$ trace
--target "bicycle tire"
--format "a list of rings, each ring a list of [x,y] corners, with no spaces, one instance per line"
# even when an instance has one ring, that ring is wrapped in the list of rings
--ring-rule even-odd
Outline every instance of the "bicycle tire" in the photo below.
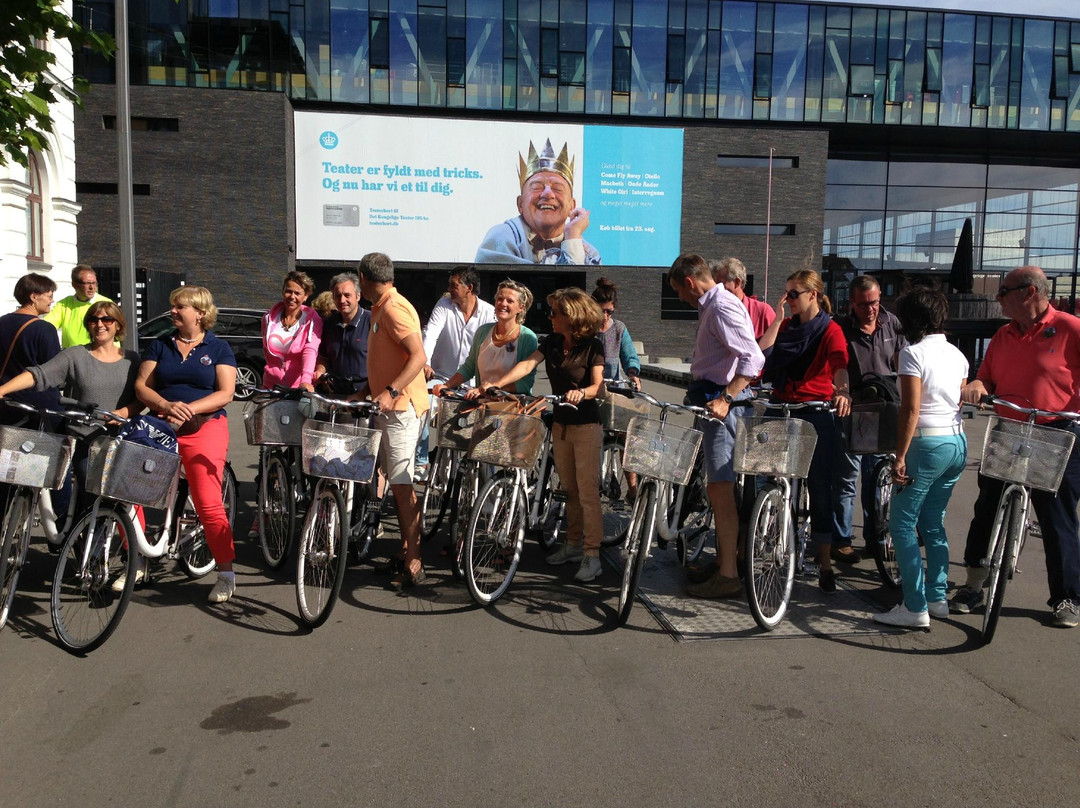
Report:
[[[456,495],[453,499],[451,529],[451,572],[454,579],[465,580],[465,541],[472,514],[472,509],[480,490],[479,467],[471,464],[464,468],[455,483]]]
[[[426,541],[438,533],[448,507],[450,491],[452,487],[451,473],[453,449],[444,449],[439,451],[437,458],[429,473],[421,503],[421,540]]]
[[[50,596],[50,611],[53,625],[60,642],[69,650],[81,653],[88,653],[103,644],[115,631],[128,606],[135,586],[134,563],[138,551],[123,547],[136,534],[124,504],[106,501],[100,503],[95,519],[92,510],[85,511],[69,532],[61,548]],[[113,592],[112,583],[121,575],[125,576],[125,584],[120,592]],[[83,552],[88,543],[89,547],[87,568],[82,566]]]
[[[988,576],[988,586],[986,605],[981,630],[982,645],[988,645],[993,639],[999,619],[1007,583],[1011,576],[1011,565],[1014,554],[1013,548],[1020,541],[1022,529],[1020,504],[1021,492],[1013,491],[1001,502],[991,535],[992,539],[990,545],[993,549]]]
[[[467,588],[474,601],[483,606],[489,606],[502,596],[512,581],[520,560],[525,525],[527,496],[514,475],[504,474],[492,478],[484,485],[476,500],[465,541],[465,579]]]
[[[698,559],[708,538],[709,530],[713,523],[713,515],[707,489],[707,474],[704,463],[704,451],[699,451],[696,457],[694,471],[684,491],[677,538],[677,550],[680,564],[684,566],[694,562]]]
[[[642,482],[639,488],[639,495],[635,504],[626,544],[626,556],[620,588],[617,619],[618,626],[625,624],[632,610],[639,586],[641,577],[650,549],[656,525],[657,511],[656,486],[654,482]]]
[[[624,475],[622,467],[623,441],[616,438],[606,438],[601,449],[600,482],[602,518],[604,528],[601,545],[605,547],[620,546],[625,542],[632,515],[632,507],[623,500],[623,489]]]
[[[2,541],[0,545],[0,621],[0,630],[5,626],[14,600],[20,570],[25,558],[25,552],[29,539],[33,513],[33,498],[30,492],[24,489],[18,489],[10,496],[4,517]]]
[[[302,622],[313,628],[320,626],[328,619],[338,599],[344,577],[348,553],[348,532],[344,524],[345,504],[339,488],[332,485],[319,485],[305,519],[297,554],[296,597],[298,609]]]
[[[755,621],[762,630],[771,631],[783,620],[789,603],[794,580],[796,562],[791,517],[779,486],[770,483],[760,490],[754,503],[744,555],[744,578],[748,604]]]
[[[283,452],[273,451],[268,455],[260,482],[259,542],[264,561],[269,569],[278,570],[288,558],[291,543],[296,533],[296,494],[291,468]]]
[[[898,589],[901,585],[901,575],[888,522],[894,484],[892,478],[892,460],[888,458],[879,461],[873,472],[875,483],[874,513],[876,532],[874,551],[875,563],[883,584],[890,589]]]
[[[184,525],[194,525],[189,532],[180,536],[177,543],[178,557],[180,568],[189,579],[196,580],[203,578],[216,568],[216,563],[205,535],[205,529],[197,513],[190,493],[190,489],[185,481],[178,489],[177,502],[184,502],[174,529],[181,530]],[[234,517],[235,507],[236,481],[230,465],[226,463],[222,479],[222,501],[231,526]]]

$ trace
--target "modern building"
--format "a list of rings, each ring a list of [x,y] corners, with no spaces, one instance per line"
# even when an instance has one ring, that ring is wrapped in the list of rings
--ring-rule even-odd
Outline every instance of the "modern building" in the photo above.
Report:
[[[29,270],[51,276],[59,286],[57,299],[71,294],[70,271],[77,262],[77,228],[80,206],[76,201],[75,166],[75,128],[72,103],[62,94],[58,94],[58,100],[50,107],[55,129],[45,137],[49,148],[28,154],[28,167],[11,160],[0,168],[0,306],[5,313],[16,306],[12,292],[16,281]],[[70,44],[65,40],[49,40],[47,47],[57,56],[50,78],[58,84],[71,86],[72,56]]]
[[[1080,13],[1065,3],[1047,4],[1056,17],[1018,15],[1020,7],[988,0],[903,5],[735,0],[175,0],[130,0],[136,263],[143,270],[176,272],[212,288],[224,304],[265,306],[276,299],[279,279],[295,266],[323,279],[372,250],[388,251],[401,269],[400,283],[422,309],[435,301],[451,265],[470,259],[450,236],[473,227],[485,194],[454,209],[452,225],[418,230],[397,207],[364,205],[366,178],[344,177],[342,206],[317,200],[308,160],[325,172],[363,170],[334,156],[346,115],[373,160],[408,149],[407,170],[424,167],[452,141],[478,163],[488,142],[510,172],[545,126],[582,134],[578,171],[592,217],[586,236],[621,244],[608,222],[642,213],[609,208],[593,170],[622,143],[621,164],[646,167],[663,157],[677,208],[655,215],[656,239],[668,253],[637,262],[647,251],[606,249],[602,267],[482,267],[492,282],[513,271],[541,292],[570,282],[588,287],[602,274],[620,286],[620,316],[652,355],[683,355],[693,335],[694,315],[668,293],[663,272],[680,250],[742,257],[758,294],[774,299],[791,271],[807,264],[825,270],[831,291],[842,304],[846,280],[856,273],[948,275],[965,219],[973,223],[975,291],[995,289],[999,274],[1021,264],[1037,263],[1057,278],[1056,294],[1066,306],[1075,298],[1080,214]],[[104,270],[117,264],[113,67],[92,55],[76,54],[77,69],[96,84],[75,122],[79,166],[80,258]],[[76,2],[79,23],[111,31],[113,0]],[[319,146],[305,134],[321,114],[334,123]],[[680,153],[649,143],[679,132]],[[509,206],[513,188],[495,192]],[[997,313],[987,298],[978,315]]]

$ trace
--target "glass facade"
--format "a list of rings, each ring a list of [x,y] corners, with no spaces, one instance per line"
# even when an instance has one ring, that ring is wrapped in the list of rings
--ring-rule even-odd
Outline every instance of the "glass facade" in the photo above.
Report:
[[[132,81],[136,84],[280,91],[298,99],[362,104],[608,116],[966,127],[1080,132],[1080,22],[969,13],[743,0],[290,0],[130,0]],[[76,17],[83,26],[112,31],[113,0],[76,1]],[[112,81],[112,65],[86,52],[77,55],[77,71],[96,82]]]

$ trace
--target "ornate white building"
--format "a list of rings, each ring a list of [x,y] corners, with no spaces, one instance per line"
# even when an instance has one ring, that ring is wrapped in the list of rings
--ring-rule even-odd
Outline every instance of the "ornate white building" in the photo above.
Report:
[[[76,202],[74,125],[74,108],[71,102],[61,97],[51,108],[55,129],[48,137],[49,149],[30,154],[29,169],[11,160],[0,168],[0,314],[13,310],[16,306],[12,292],[16,280],[28,271],[40,272],[53,278],[57,284],[57,300],[70,294],[70,271],[77,262],[77,217],[81,207]],[[65,40],[49,40],[49,47],[58,57],[52,70],[55,81],[71,86],[73,62],[70,44]],[[71,4],[67,1],[64,9],[70,14]]]

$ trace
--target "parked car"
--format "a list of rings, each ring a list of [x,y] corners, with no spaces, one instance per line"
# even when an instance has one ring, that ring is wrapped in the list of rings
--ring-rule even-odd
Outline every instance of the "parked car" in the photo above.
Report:
[[[240,385],[260,386],[265,365],[261,333],[261,319],[264,312],[259,310],[238,308],[219,308],[218,320],[212,332],[230,345],[237,361],[237,400],[245,400],[250,397],[240,392]],[[166,313],[148,320],[138,328],[140,353],[154,339],[173,330],[171,316]]]

